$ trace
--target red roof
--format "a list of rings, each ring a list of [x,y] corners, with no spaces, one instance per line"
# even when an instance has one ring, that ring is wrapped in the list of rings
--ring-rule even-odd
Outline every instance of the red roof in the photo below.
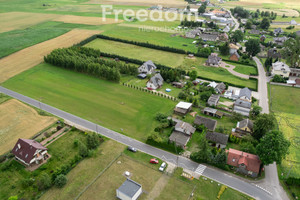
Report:
[[[227,164],[232,166],[239,167],[239,165],[243,164],[245,165],[247,170],[250,171],[254,172],[259,173],[261,162],[258,156],[248,153],[233,149],[230,148],[228,152],[227,163]]]
[[[37,150],[47,150],[47,148],[43,146],[39,143],[33,140],[29,139],[19,139],[17,143],[15,145],[12,151],[12,152],[15,156],[29,164],[32,159],[33,159],[34,155]]]

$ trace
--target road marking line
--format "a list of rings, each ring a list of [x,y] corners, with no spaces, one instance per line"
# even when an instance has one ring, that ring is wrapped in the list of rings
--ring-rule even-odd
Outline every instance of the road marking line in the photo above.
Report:
[[[206,168],[206,166],[199,164],[199,165],[195,171],[195,172],[201,176],[202,176],[203,173]]]

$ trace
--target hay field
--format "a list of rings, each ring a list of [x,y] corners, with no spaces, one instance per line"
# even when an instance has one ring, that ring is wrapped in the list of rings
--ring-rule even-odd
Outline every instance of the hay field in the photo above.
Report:
[[[52,14],[30,13],[22,12],[21,12],[10,12],[6,13],[0,13],[0,33],[18,29],[23,29],[39,23],[51,20],[58,17],[60,15]]]
[[[117,20],[110,18],[102,19],[104,18],[98,17],[86,17],[82,16],[68,15],[63,15],[63,16],[53,19],[53,21],[55,21],[67,23],[79,24],[92,25],[100,25],[107,24],[120,23],[124,20]]]
[[[171,6],[178,7],[185,7],[188,3],[183,0],[154,0],[150,1],[146,0],[91,0],[86,4],[100,4],[119,5],[126,5],[145,6],[150,6],[159,5],[171,7]]]
[[[0,104],[0,155],[12,149],[18,138],[30,138],[38,132],[49,126],[57,120],[54,117],[42,116],[39,115],[36,110],[14,99],[12,99]]]
[[[49,53],[56,48],[67,47],[77,43],[95,34],[101,33],[99,32],[101,31],[75,29],[58,37],[38,44],[24,49],[10,55],[0,60],[0,83],[5,81],[14,76],[42,62],[43,61],[43,57]]]

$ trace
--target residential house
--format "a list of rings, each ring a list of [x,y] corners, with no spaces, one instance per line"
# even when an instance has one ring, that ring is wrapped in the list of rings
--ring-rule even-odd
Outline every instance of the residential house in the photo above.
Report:
[[[297,25],[297,22],[295,20],[291,20],[290,23],[292,25]]]
[[[251,29],[248,33],[250,34],[259,35],[261,34],[260,30],[255,29]]]
[[[207,87],[209,87],[216,88],[216,87],[218,84],[214,81],[212,81],[212,83],[211,81]]]
[[[228,26],[226,26],[223,30],[224,33],[228,33],[230,31],[230,27]]]
[[[186,122],[180,121],[178,121],[175,126],[175,128],[171,135],[170,134],[169,141],[174,142],[175,142],[177,146],[179,146],[183,148],[185,148],[189,140],[192,135],[196,130],[192,125]]]
[[[150,60],[147,61],[142,65],[138,68],[138,72],[140,73],[147,74],[154,74],[156,69],[157,69],[157,68],[154,63]]]
[[[127,179],[116,191],[116,195],[118,199],[123,200],[137,200],[138,198],[142,193],[142,186],[136,182],[128,178]]]
[[[230,43],[229,46],[230,50],[230,54],[233,54],[237,52],[239,48],[238,46],[232,43]]]
[[[240,138],[246,135],[251,135],[253,131],[253,122],[247,118],[243,120],[238,122],[236,128],[231,132],[233,132],[235,136],[240,137]]]
[[[191,111],[192,107],[192,103],[184,102],[179,102],[176,106],[174,110],[174,113],[177,114],[182,115],[186,115],[187,113]]]
[[[206,60],[206,65],[209,66],[213,66],[218,67],[220,64],[222,60],[219,56],[218,58],[218,54],[214,53],[211,53],[210,57],[209,55],[207,62]]]
[[[233,111],[237,113],[239,113],[245,116],[249,116],[249,114],[251,110],[251,104],[252,106],[251,102],[239,99],[237,99],[234,104]]]
[[[300,77],[300,68],[290,68],[291,72],[290,70],[290,76],[295,77]]]
[[[272,68],[271,72],[272,76],[279,75],[283,77],[287,77],[285,78],[289,77],[291,71],[288,65],[282,62],[277,61],[276,63],[272,63]]]
[[[281,54],[279,50],[275,47],[276,48],[272,48],[268,50],[267,55],[268,57],[272,57],[274,59],[281,59]]]
[[[284,33],[284,32],[282,28],[276,28],[276,30],[275,28],[273,32],[275,36],[277,36],[283,33]]]
[[[233,61],[239,61],[240,55],[239,56],[238,52],[234,52],[236,53],[231,54],[229,59]]]
[[[233,149],[230,148],[228,152],[227,160],[227,164],[233,166],[237,168],[237,172],[253,177],[257,177],[260,171],[261,162],[258,156],[248,153],[240,151]]]
[[[285,43],[284,42],[288,40],[289,39],[285,36],[281,37],[274,37],[273,40],[274,43],[281,46]]]
[[[228,140],[229,136],[225,134],[216,132],[212,132],[208,131],[206,134],[206,139],[215,143],[215,146],[218,148],[224,149],[226,147]]]
[[[184,86],[184,84],[180,82],[173,82],[170,84],[174,87],[179,88],[183,88]]]
[[[185,37],[188,38],[194,38],[201,33],[201,30],[197,29],[193,29],[193,30],[186,32]]]
[[[163,81],[164,81],[161,75],[159,74],[161,73],[158,73],[156,74],[152,77],[150,79],[147,83],[147,89],[151,90],[155,90],[159,88],[163,85]]]
[[[252,100],[252,91],[248,88],[246,87],[240,90],[238,98],[242,100],[248,101],[251,102]]]
[[[216,10],[211,11],[212,14],[219,17],[226,17],[224,16],[228,13],[226,11],[220,10],[214,9]]]
[[[219,36],[219,40],[224,41],[228,41],[229,37],[227,33],[223,32],[225,33],[221,33]]]
[[[222,82],[218,84],[217,85],[215,88],[216,93],[221,94],[226,90],[226,85]]]
[[[215,41],[219,40],[219,36],[218,33],[201,33],[200,35],[199,33],[199,38],[200,38],[204,41]]]
[[[48,158],[47,152],[47,148],[42,145],[34,140],[28,139],[19,139],[12,150],[12,152],[15,156],[15,158],[24,164],[28,166],[32,165],[33,164],[39,164],[41,163]]]
[[[224,113],[217,110],[218,109],[209,108],[211,107],[206,107],[203,109],[203,113],[206,115],[213,116],[211,117],[223,118],[221,117],[225,114]]]
[[[220,95],[212,94],[209,98],[207,102],[208,105],[211,106],[217,106],[218,102],[220,98]]]
[[[207,118],[200,116],[197,115],[194,121],[194,124],[199,126],[200,125],[204,125],[208,130],[213,131],[215,130],[217,123],[217,121],[212,119]]]

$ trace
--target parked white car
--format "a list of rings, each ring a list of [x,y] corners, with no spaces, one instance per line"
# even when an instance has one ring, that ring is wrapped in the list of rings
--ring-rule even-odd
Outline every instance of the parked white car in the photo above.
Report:
[[[166,166],[166,164],[167,163],[163,162],[160,167],[159,170],[159,171],[163,172]]]

